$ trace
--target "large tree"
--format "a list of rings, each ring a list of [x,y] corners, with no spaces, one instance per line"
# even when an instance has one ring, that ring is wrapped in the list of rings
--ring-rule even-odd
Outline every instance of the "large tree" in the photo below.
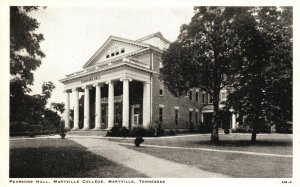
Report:
[[[41,51],[40,46],[40,42],[44,39],[42,34],[34,32],[39,26],[37,20],[27,15],[29,12],[36,11],[40,8],[32,6],[23,7],[15,6],[11,6],[10,9],[10,72],[11,76],[10,81],[10,121],[19,120],[25,120],[20,118],[21,117],[20,113],[22,113],[25,102],[27,96],[25,94],[31,91],[28,86],[33,84],[34,79],[33,72],[35,70],[41,65],[41,59],[45,57],[45,54]]]
[[[241,68],[246,59],[245,54],[245,49],[253,44],[253,37],[256,33],[255,24],[255,20],[248,8],[240,7],[194,7],[195,13],[188,25],[182,25],[180,33],[177,40],[171,44],[169,48],[162,56],[163,67],[161,70],[161,76],[167,86],[173,93],[186,91],[192,88],[199,88],[208,93],[212,97],[213,103],[213,114],[211,138],[212,142],[219,142],[218,130],[219,106],[219,96],[220,90],[231,84],[239,74]]]
[[[292,7],[258,7],[256,8],[252,8],[252,11],[257,23],[256,28],[258,32],[257,40],[255,42],[259,44],[256,48],[247,50],[247,63],[244,64],[244,68],[236,82],[232,86],[232,92],[229,97],[228,106],[233,108],[242,116],[247,115],[252,128],[252,136],[251,141],[255,143],[258,124],[260,119],[268,118],[268,120],[276,124],[280,123],[283,120],[292,120]]]

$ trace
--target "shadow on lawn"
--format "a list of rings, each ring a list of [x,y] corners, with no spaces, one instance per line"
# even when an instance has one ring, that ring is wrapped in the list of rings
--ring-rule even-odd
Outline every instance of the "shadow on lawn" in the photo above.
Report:
[[[64,140],[59,143],[52,140],[47,145],[47,141],[41,141],[39,146],[37,142],[25,143],[20,143],[19,147],[12,146],[10,150],[10,167],[9,174],[10,178],[68,178],[79,177],[81,178],[88,177],[144,177],[135,172],[126,172],[128,168],[125,168],[114,163],[104,158],[88,152],[86,148],[69,140]]]
[[[265,140],[257,140],[257,142],[255,143],[251,143],[250,140],[219,140],[221,141],[217,144],[215,144],[210,141],[199,141],[195,142],[195,144],[200,145],[218,146],[233,147],[238,147],[255,146],[264,146],[268,147],[279,146],[291,146],[293,142],[289,141],[283,141]]]

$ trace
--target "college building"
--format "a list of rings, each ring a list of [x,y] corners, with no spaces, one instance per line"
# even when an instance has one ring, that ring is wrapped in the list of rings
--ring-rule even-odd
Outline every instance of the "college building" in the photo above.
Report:
[[[71,116],[73,121],[72,130],[80,129],[81,130],[93,129],[98,130],[109,130],[115,125],[123,126],[130,129],[136,126],[142,126],[146,127],[154,122],[160,122],[165,129],[175,129],[184,130],[192,128],[197,129],[201,128],[201,125],[209,125],[211,121],[213,109],[211,97],[206,93],[196,88],[192,89],[182,96],[172,95],[164,84],[159,78],[160,70],[162,66],[161,57],[163,51],[167,49],[170,43],[159,31],[151,35],[135,40],[126,39],[114,36],[110,36],[88,61],[83,66],[83,70],[66,75],[67,76],[59,81],[64,84],[66,97],[65,106],[65,127],[70,130],[70,99],[72,99],[74,104],[74,116]],[[228,112],[221,118],[220,128],[236,129],[236,121],[236,114]],[[220,93],[220,108],[223,107],[222,102],[226,100],[227,94],[226,89]],[[79,95],[84,93],[83,111],[80,110]],[[82,117],[83,125],[79,125],[80,117]]]

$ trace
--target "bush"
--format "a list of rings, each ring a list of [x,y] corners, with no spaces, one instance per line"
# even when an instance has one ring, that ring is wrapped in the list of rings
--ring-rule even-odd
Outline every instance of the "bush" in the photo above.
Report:
[[[276,133],[291,133],[289,134],[293,133],[293,125],[292,121],[285,121],[281,123],[275,125],[276,131]]]
[[[137,126],[132,128],[134,129],[128,129],[125,127],[120,128],[118,125],[116,125],[109,131],[107,131],[106,136],[117,137],[147,137],[162,136],[164,133],[164,129],[159,127],[159,128],[154,129],[156,128],[152,125],[148,125],[150,126],[147,128],[142,127],[144,126]]]
[[[224,131],[225,134],[229,134],[229,129],[227,128],[225,128]]]
[[[251,128],[247,125],[241,125],[239,126],[238,126],[235,132],[238,133],[251,133],[252,132],[252,128]]]
[[[137,148],[138,147],[139,147],[141,143],[145,142],[143,141],[145,140],[141,137],[137,137],[134,142]]]
[[[193,123],[190,123],[189,126],[189,132],[194,132],[194,127]]]
[[[211,131],[211,126],[207,125],[203,123],[200,123],[199,132],[202,133],[210,133]]]
[[[136,137],[140,137],[147,136],[147,134],[146,129],[141,126],[137,126],[135,127],[134,127],[132,131],[133,131],[133,135]]]
[[[164,134],[164,129],[162,123],[158,121],[156,121],[151,123],[150,123],[148,127],[148,129],[146,129],[146,130],[148,134],[148,136],[163,136]]]
[[[122,127],[119,131],[119,136],[124,137],[128,137],[129,135],[129,129],[125,128],[127,127]]]
[[[176,134],[176,132],[172,130],[169,131],[169,136],[175,136]]]
[[[111,130],[107,131],[106,137],[107,136],[111,136],[116,137],[120,136],[120,127],[118,125],[114,125]]]

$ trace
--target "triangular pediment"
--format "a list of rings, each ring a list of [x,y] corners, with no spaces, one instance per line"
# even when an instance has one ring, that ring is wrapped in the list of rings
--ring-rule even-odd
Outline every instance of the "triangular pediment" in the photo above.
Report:
[[[133,53],[140,50],[145,49],[149,47],[149,46],[150,45],[139,42],[126,39],[113,36],[110,36],[106,41],[96,52],[82,68],[86,68],[93,65],[102,63],[106,61],[112,60],[119,57],[124,56],[124,57],[128,54]]]

